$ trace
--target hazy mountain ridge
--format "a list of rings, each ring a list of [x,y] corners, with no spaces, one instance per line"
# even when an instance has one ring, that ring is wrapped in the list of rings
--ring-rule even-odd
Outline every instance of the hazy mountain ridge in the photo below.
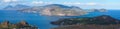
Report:
[[[19,10],[27,8],[31,7],[30,6],[18,4],[19,5],[11,6],[13,5],[9,5],[2,9],[3,10]]]

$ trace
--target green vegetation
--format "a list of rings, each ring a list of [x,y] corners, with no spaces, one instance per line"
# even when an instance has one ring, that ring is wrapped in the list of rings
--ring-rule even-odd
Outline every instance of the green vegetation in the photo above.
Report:
[[[50,23],[52,24],[57,25],[67,25],[80,24],[92,24],[103,25],[116,24],[120,24],[120,20],[118,20],[107,15],[101,15],[103,16],[99,16],[90,18],[86,17],[88,18],[69,18],[59,19],[58,21],[54,21]]]
[[[51,22],[51,24],[55,25],[59,25],[59,27],[53,28],[51,29],[120,29],[119,26],[120,28],[120,20],[113,18],[110,16],[106,15],[103,15],[99,16],[90,18],[86,17],[88,18],[66,18],[60,19],[56,21]]]

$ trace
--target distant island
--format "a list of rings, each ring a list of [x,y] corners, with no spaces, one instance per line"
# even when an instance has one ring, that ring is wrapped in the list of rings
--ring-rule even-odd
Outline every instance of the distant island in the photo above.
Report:
[[[36,7],[28,8],[22,10],[18,10],[22,12],[35,13],[39,13],[41,15],[54,16],[74,16],[83,15],[87,14],[87,12],[78,7],[74,6],[67,6],[59,4],[49,4],[51,5],[40,6]]]
[[[100,15],[102,16],[91,17],[77,18],[63,18],[56,21],[51,22],[51,24],[55,25],[59,25],[61,27],[53,28],[54,29],[98,29],[96,28],[100,29],[114,29],[112,28],[117,29],[119,29],[116,27],[120,27],[120,20],[114,18],[108,15]],[[104,28],[102,28],[102,27],[103,27]]]
[[[101,9],[89,9],[88,12],[107,12],[107,10],[103,8]]]
[[[6,6],[7,7],[0,9],[3,10],[20,10],[32,7],[30,6],[19,4],[18,4],[14,6],[10,5]]]
[[[38,27],[31,25],[30,26],[27,22],[23,21],[20,22],[16,24],[12,24],[8,21],[3,21],[5,22],[0,23],[0,29],[38,29]]]
[[[26,13],[36,13],[40,15],[55,16],[80,16],[84,15],[89,14],[89,13],[90,12],[85,10],[81,8],[76,6],[69,6],[58,4],[48,4],[50,5],[41,6],[37,6],[29,8],[21,9],[23,10],[18,10],[18,11]],[[96,9],[98,10],[94,9],[93,10],[89,10],[93,12],[99,11],[97,12],[105,12],[107,10],[105,9]]]
[[[60,4],[50,4],[42,6],[30,6],[18,4],[14,6],[10,5],[9,5],[2,9],[0,10],[17,10],[21,12],[28,13],[33,13],[41,15],[52,16],[80,16],[88,14],[91,12],[106,12],[107,10],[103,8],[104,9],[88,9],[88,11],[86,11],[86,10],[76,6],[68,6]]]

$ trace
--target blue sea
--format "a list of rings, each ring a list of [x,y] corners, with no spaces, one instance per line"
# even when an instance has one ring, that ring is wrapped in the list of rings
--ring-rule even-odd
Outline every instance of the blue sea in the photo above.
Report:
[[[2,22],[6,20],[10,21],[12,23],[17,23],[21,21],[22,20],[24,20],[28,22],[29,24],[37,26],[41,29],[49,29],[57,26],[50,24],[51,21],[54,21],[59,19],[60,18],[62,17],[52,16],[42,16],[38,14],[30,13],[25,13],[14,10],[0,10],[0,22]],[[95,12],[82,16],[83,17],[92,17],[102,15],[109,15],[117,19],[120,19],[120,10],[109,10],[106,12]],[[72,16],[75,17],[82,17],[80,16]]]

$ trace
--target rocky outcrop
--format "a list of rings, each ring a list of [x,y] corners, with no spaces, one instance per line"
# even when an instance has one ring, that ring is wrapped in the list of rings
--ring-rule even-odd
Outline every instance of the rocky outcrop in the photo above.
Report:
[[[51,29],[120,29],[120,20],[119,20],[107,15],[100,15],[102,16],[98,16],[89,18],[90,17],[84,18],[69,18],[59,19],[58,21],[54,21],[50,23],[54,25],[59,25],[59,27],[53,28]]]
[[[0,24],[0,29],[38,29],[38,27],[30,25],[26,22],[24,21],[22,21],[16,24],[12,24],[8,22],[10,21],[6,21]]]
[[[94,9],[86,10],[89,12],[107,12],[107,9],[103,9],[105,8],[101,9]]]
[[[116,24],[120,24],[120,20],[119,20],[107,15],[103,15],[95,17],[87,18],[89,17],[85,18],[71,18],[63,19],[59,19],[58,21],[54,21],[50,23],[52,24],[57,25],[67,25],[80,24],[91,24],[104,25]]]

